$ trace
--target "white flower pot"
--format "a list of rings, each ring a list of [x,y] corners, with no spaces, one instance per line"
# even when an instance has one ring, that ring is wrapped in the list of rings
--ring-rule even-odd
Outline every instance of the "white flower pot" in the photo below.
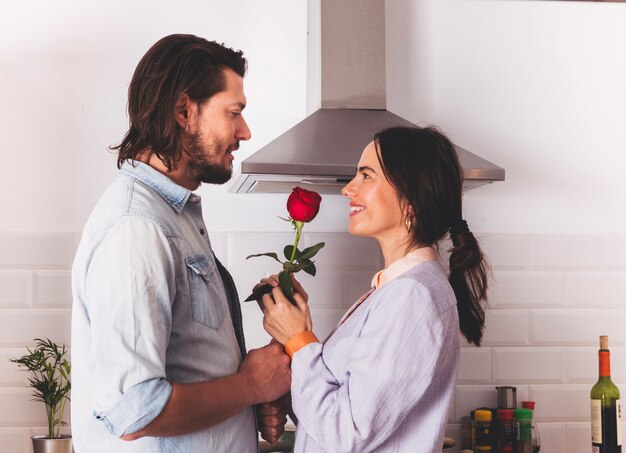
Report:
[[[51,439],[46,437],[45,435],[32,436],[33,452],[36,453],[73,453],[72,443],[72,439],[70,435],[62,435],[58,438]]]

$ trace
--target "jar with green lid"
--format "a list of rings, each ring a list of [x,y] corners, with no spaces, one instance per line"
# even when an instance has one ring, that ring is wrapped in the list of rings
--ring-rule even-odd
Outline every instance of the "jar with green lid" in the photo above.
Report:
[[[491,410],[485,409],[479,409],[474,411],[475,448],[475,452],[490,452],[492,449],[492,414]]]
[[[532,410],[521,408],[514,409],[516,439],[515,452],[518,453],[532,453]]]

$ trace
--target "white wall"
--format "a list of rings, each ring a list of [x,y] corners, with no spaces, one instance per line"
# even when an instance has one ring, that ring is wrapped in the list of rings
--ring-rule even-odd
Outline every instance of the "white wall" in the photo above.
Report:
[[[495,405],[495,385],[518,385],[518,399],[535,398],[544,444],[542,451],[575,453],[589,451],[590,433],[588,393],[597,376],[597,337],[608,333],[612,345],[613,377],[626,391],[626,356],[624,331],[626,302],[626,192],[622,177],[626,161],[626,4],[557,1],[387,0],[387,59],[388,109],[417,122],[438,124],[458,143],[506,168],[506,181],[477,189],[465,195],[465,214],[472,228],[481,233],[492,262],[495,280],[483,349],[464,348],[450,427],[454,434],[459,418],[480,405]]]
[[[249,100],[246,117],[251,126],[253,139],[241,146],[236,163],[303,118],[306,113],[307,1],[272,0],[261,2],[251,0],[158,2],[134,1],[81,2],[66,0],[4,1],[0,7],[0,113],[3,135],[2,154],[5,171],[0,182],[4,194],[0,201],[0,231],[76,231],[82,227],[93,204],[115,173],[115,155],[107,151],[108,146],[119,143],[128,126],[125,112],[127,87],[137,62],[149,47],[161,37],[171,33],[192,33],[242,49],[249,60],[249,72],[245,80],[245,90]],[[232,216],[206,216],[209,229],[250,229],[247,214],[263,206],[267,208],[278,204],[280,197],[254,197],[229,194],[226,187],[205,187],[199,193],[210,195],[213,202],[205,207],[220,212],[231,206]],[[318,229],[332,229],[341,215],[334,210],[326,210],[317,225]],[[272,229],[278,226],[273,216],[260,216],[255,222],[255,228]]]
[[[623,151],[626,135],[626,51],[626,5],[576,2],[522,1],[387,0],[388,108],[414,121],[439,124],[456,142],[506,168],[508,180],[466,193],[465,214],[472,228],[483,236],[496,276],[484,348],[463,348],[459,380],[451,415],[450,434],[458,431],[458,418],[474,406],[493,403],[493,385],[516,384],[522,397],[535,398],[546,452],[587,452],[589,433],[587,394],[596,374],[596,335],[608,332],[613,346],[614,379],[626,384],[626,287],[626,217],[620,173],[626,161]],[[127,86],[137,61],[154,41],[171,32],[190,32],[243,49],[251,63],[245,87],[249,102],[246,114],[254,136],[238,153],[241,159],[301,119],[315,99],[307,99],[307,1],[280,0],[84,2],[11,0],[0,3],[0,131],[3,137],[0,212],[0,451],[29,452],[28,436],[41,431],[45,421],[39,407],[30,402],[24,379],[5,358],[17,355],[37,335],[69,342],[69,269],[79,233],[94,202],[115,174],[115,158],[105,147],[118,142],[126,129],[125,107]],[[273,271],[271,260],[244,261],[251,249],[273,250],[292,240],[289,228],[275,216],[284,215],[284,195],[231,195],[224,187],[202,187],[205,217],[217,253],[231,269],[242,294],[260,274]],[[308,229],[305,241],[327,240],[330,244],[320,255],[320,275],[306,283],[311,289],[316,328],[325,333],[381,263],[374,244],[346,236],[346,209],[341,197],[325,197],[320,215]],[[266,342],[255,306],[243,308],[249,347]]]
[[[469,193],[466,202],[473,226],[490,231],[571,233],[576,232],[626,232],[626,205],[623,201],[622,169],[626,163],[626,57],[626,4],[559,1],[388,0],[388,103],[390,109],[415,121],[431,122],[441,126],[461,145],[505,167],[507,183]]]

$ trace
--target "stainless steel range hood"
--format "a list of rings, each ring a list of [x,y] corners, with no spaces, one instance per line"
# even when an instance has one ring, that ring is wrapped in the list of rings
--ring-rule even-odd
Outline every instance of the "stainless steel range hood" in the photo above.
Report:
[[[340,189],[354,176],[356,165],[363,149],[378,130],[391,126],[414,124],[386,110],[384,4],[382,0],[320,0],[310,0],[321,20],[321,108],[243,161],[241,165],[241,173],[231,188],[234,193],[288,193],[296,185],[327,194],[340,193]],[[464,172],[464,189],[468,190],[491,182],[504,180],[504,169],[458,146],[457,150]],[[316,39],[315,30],[309,29],[309,39]]]

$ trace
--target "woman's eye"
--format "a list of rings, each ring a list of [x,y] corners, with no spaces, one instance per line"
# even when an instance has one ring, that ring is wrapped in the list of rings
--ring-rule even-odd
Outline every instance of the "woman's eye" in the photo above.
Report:
[[[361,173],[362,177],[362,179],[370,179],[370,176],[366,173]]]
[[[241,114],[241,112],[231,112],[231,113],[235,119],[236,118],[239,117]]]

